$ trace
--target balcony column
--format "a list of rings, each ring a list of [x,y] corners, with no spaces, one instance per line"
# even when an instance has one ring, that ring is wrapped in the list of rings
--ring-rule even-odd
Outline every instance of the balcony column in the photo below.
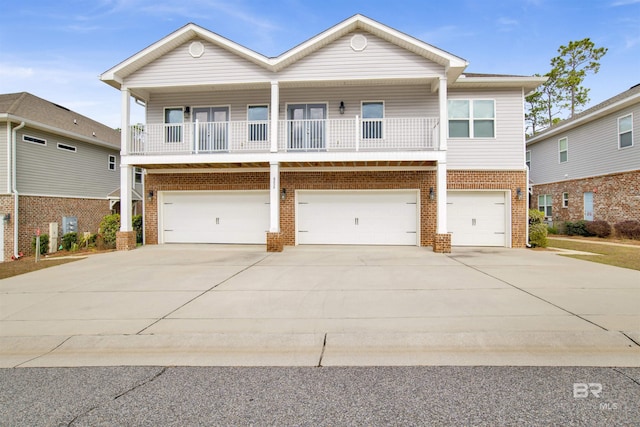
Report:
[[[121,220],[120,231],[116,233],[116,246],[117,250],[128,250],[135,249],[136,245],[136,234],[132,226],[132,174],[133,166],[126,164],[120,164],[120,218]]]
[[[131,99],[131,94],[129,88],[122,87],[121,92],[121,155],[127,155],[129,150],[130,130],[130,113],[131,107],[130,103]]]
[[[278,151],[278,131],[279,109],[279,86],[278,81],[271,81],[271,106],[270,123],[270,137],[271,143],[270,152],[274,152],[274,153]]]
[[[267,252],[281,252],[283,249],[283,244],[282,235],[280,231],[280,181],[279,162],[270,162],[270,176],[269,180],[270,184],[270,228],[267,234]]]
[[[445,253],[451,252],[451,235],[447,231],[447,166],[446,161],[437,161],[437,188],[436,192],[437,204],[437,216],[436,233],[434,237],[433,248],[434,252]]]
[[[447,102],[447,76],[439,77],[439,88],[438,92],[439,98],[439,124],[439,150],[446,150],[447,148],[448,113]]]

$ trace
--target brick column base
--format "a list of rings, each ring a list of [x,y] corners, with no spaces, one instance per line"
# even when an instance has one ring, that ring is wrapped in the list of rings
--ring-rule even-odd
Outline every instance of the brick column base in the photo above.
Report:
[[[130,231],[126,232],[116,232],[116,249],[119,251],[127,250],[131,250],[135,249],[137,245],[136,242],[136,231]]]
[[[434,236],[433,251],[437,253],[451,253],[451,234],[435,234]]]
[[[283,238],[282,233],[278,232],[267,232],[267,252],[282,252],[283,250],[284,242]]]

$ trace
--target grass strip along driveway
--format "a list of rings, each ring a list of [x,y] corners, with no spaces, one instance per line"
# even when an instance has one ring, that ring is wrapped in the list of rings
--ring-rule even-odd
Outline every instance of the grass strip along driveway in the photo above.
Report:
[[[593,243],[583,240],[577,241],[562,239],[556,239],[549,237],[548,239],[550,247],[573,250],[598,254],[599,256],[572,254],[562,255],[568,257],[595,262],[636,270],[640,270],[640,245],[637,247],[630,247],[614,245]]]

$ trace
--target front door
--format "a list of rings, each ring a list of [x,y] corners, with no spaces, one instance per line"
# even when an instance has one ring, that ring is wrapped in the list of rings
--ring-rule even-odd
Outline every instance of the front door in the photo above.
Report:
[[[594,219],[593,202],[593,192],[585,192],[583,198],[584,196],[584,220],[589,221],[593,221]]]
[[[288,149],[293,150],[325,150],[326,104],[295,104],[287,106],[288,130]]]
[[[229,107],[196,107],[193,109],[194,121],[197,121],[196,132],[196,148],[198,152],[228,151],[228,145]]]

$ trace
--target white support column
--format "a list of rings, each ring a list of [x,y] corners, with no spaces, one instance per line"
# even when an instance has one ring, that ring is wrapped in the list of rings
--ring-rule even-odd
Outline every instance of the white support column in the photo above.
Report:
[[[446,150],[447,148],[448,113],[447,102],[447,79],[445,75],[439,79],[439,88],[438,92],[439,102],[439,110],[440,114],[439,119],[439,150]]]
[[[278,162],[272,162],[270,165],[270,227],[269,232],[276,233],[280,232],[280,187],[279,164]]]
[[[131,95],[129,89],[123,87],[121,90],[121,155],[127,155],[129,150],[130,144],[130,125]]]
[[[278,131],[279,109],[279,86],[278,81],[271,81],[271,100],[270,109],[271,113],[270,118],[270,133],[271,145],[270,152],[278,152]]]
[[[448,232],[447,229],[447,163],[439,161],[437,164],[437,193],[436,191],[437,199],[437,227],[436,234],[444,234]]]
[[[132,166],[127,164],[120,164],[120,204],[121,226],[120,231],[125,232],[133,230],[132,225],[132,170]]]

